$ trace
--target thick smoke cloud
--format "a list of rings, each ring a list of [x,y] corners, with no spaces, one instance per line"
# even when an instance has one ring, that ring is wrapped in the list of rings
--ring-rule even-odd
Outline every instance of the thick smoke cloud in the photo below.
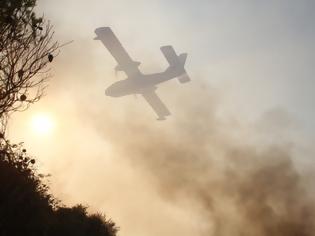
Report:
[[[140,172],[144,179],[157,188],[159,196],[164,201],[194,212],[194,217],[200,221],[200,230],[195,234],[223,236],[233,235],[258,236],[268,235],[283,236],[303,235],[307,236],[314,235],[315,217],[314,213],[315,199],[308,194],[304,178],[298,171],[293,162],[292,147],[288,147],[285,143],[272,145],[266,143],[254,144],[247,141],[259,135],[260,128],[250,134],[254,136],[242,136],[242,128],[226,121],[222,121],[218,116],[216,101],[215,91],[197,85],[192,91],[200,96],[188,100],[184,94],[177,94],[177,98],[169,98],[181,108],[177,110],[178,114],[172,121],[161,123],[152,120],[148,121],[138,116],[141,112],[133,111],[136,117],[119,119],[111,117],[109,111],[112,107],[88,109],[90,115],[85,119],[91,119],[91,124],[100,135],[109,140],[120,157],[130,162],[133,168]],[[105,123],[100,117],[106,112],[109,121]],[[125,117],[133,113],[126,106]],[[282,113],[276,120],[283,119],[287,122],[288,117],[284,118]],[[231,133],[239,133],[239,137],[235,138]]]

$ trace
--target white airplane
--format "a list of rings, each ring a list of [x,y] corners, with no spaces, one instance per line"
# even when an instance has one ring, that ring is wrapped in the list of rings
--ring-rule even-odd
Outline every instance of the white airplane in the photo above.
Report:
[[[113,97],[119,97],[132,94],[141,94],[150,105],[158,116],[157,120],[165,120],[165,117],[170,115],[170,112],[160,99],[155,92],[158,84],[177,77],[180,83],[185,83],[191,80],[184,69],[184,65],[186,60],[187,54],[183,53],[179,55],[176,54],[172,46],[163,46],[160,48],[170,66],[163,72],[150,74],[143,74],[139,69],[140,62],[132,60],[112,31],[110,27],[102,27],[96,29],[95,32],[97,36],[94,40],[101,40],[101,41],[118,63],[115,69],[117,71],[125,71],[127,78],[114,83],[105,90],[105,95]]]

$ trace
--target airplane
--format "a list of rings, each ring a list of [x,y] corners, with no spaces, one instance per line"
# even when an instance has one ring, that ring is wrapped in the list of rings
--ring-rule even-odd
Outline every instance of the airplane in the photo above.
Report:
[[[178,78],[180,83],[185,83],[191,81],[184,68],[185,62],[187,57],[187,53],[183,53],[178,56],[171,45],[163,46],[160,49],[170,66],[164,71],[159,73],[147,74],[143,74],[139,69],[140,62],[132,60],[113,32],[110,27],[101,27],[94,30],[97,36],[94,40],[100,40],[119,64],[115,68],[116,71],[124,71],[128,78],[116,82],[109,86],[105,91],[105,95],[113,97],[120,97],[133,94],[141,94],[143,97],[149,104],[158,116],[157,120],[165,120],[165,117],[171,115],[170,111],[160,99],[156,93],[157,85],[174,78]]]

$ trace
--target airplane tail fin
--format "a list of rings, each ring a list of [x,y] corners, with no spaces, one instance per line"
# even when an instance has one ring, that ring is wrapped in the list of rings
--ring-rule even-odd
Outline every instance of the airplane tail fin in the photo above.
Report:
[[[173,47],[169,45],[167,46],[162,46],[160,49],[168,62],[171,68],[173,67],[176,68],[176,67],[183,71],[183,73],[178,79],[180,83],[184,83],[190,81],[190,79],[185,70],[184,67],[186,61],[187,55],[187,53],[183,53],[179,55],[177,55]]]
[[[162,46],[160,49],[168,62],[170,66],[180,66],[184,67],[185,62],[186,60],[187,54],[185,53],[181,54],[178,56],[172,46],[168,45],[169,46]]]

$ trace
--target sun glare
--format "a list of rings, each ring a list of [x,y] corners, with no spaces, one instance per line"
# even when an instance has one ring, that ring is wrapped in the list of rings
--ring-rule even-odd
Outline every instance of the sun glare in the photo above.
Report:
[[[38,114],[34,116],[33,115],[31,126],[32,124],[32,129],[36,134],[43,135],[47,135],[51,133],[52,133],[53,130],[55,125],[53,120],[51,116],[46,114]]]

